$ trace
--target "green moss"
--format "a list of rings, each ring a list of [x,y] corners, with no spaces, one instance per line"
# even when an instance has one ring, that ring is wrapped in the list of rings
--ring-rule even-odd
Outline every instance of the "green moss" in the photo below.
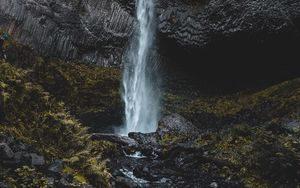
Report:
[[[46,156],[49,161],[60,158],[64,159],[70,168],[78,173],[74,175],[78,180],[87,181],[95,186],[109,186],[110,176],[105,165],[105,153],[111,152],[115,147],[111,143],[95,141],[91,141],[86,127],[80,123],[78,119],[84,115],[89,113],[106,114],[119,109],[121,104],[119,94],[119,79],[120,75],[118,70],[113,68],[100,68],[96,66],[76,63],[72,64],[58,61],[53,61],[45,62],[43,58],[37,57],[31,49],[26,47],[13,44],[4,49],[8,60],[0,60],[0,131],[34,147],[37,151]],[[11,180],[9,184],[13,185],[13,179],[17,180],[21,178],[11,176],[6,178]],[[42,185],[34,187],[44,187]]]
[[[298,133],[288,133],[284,131],[279,132],[274,130],[274,126],[280,126],[274,124],[267,126],[257,127],[253,127],[243,124],[245,125],[236,125],[229,129],[218,132],[210,132],[200,135],[195,141],[195,146],[200,147],[207,151],[208,151],[207,156],[231,164],[230,166],[216,166],[211,163],[201,164],[199,168],[211,174],[221,175],[225,178],[235,179],[241,182],[247,187],[278,187],[282,186],[287,187],[292,187],[296,185],[300,185],[299,177],[300,173],[300,138]],[[272,126],[273,131],[270,130]]]
[[[11,187],[16,188],[34,188],[38,187],[42,188],[46,188],[50,186],[51,186],[51,182],[48,181],[46,177],[42,176],[44,175],[38,172],[34,169],[27,166],[22,166],[22,167],[15,169],[11,174],[11,176],[4,177],[4,178],[8,184],[9,183]]]
[[[183,139],[180,137],[184,137],[182,135],[166,134],[164,134],[160,140],[160,144],[164,146],[169,146],[178,142]]]
[[[120,78],[120,71],[115,68],[105,68],[94,65],[89,65],[77,63],[51,62],[47,62],[35,67],[32,77],[36,78],[38,83],[42,85],[46,90],[51,92],[58,100],[64,101],[74,115],[79,118],[95,114],[99,116],[103,115],[108,115],[113,112],[121,109],[121,103],[119,90]]]
[[[214,125],[221,126],[225,126],[223,124],[249,122],[254,121],[250,124],[254,124],[258,122],[264,122],[284,117],[291,117],[300,112],[300,79],[294,79],[262,90],[254,93],[248,92],[242,92],[226,96],[213,96],[211,97],[198,95],[198,96],[191,97],[182,95],[177,95],[174,93],[166,93],[164,96],[164,112],[167,113],[176,112],[181,114],[188,118],[195,124],[200,126],[204,126],[206,125],[210,127]]]
[[[241,92],[228,95],[220,95],[210,96],[198,94],[191,96],[187,95],[182,92],[169,92],[164,94],[164,108],[163,112],[167,114],[173,112],[181,114],[185,117],[190,120],[203,131],[194,142],[194,147],[199,148],[204,151],[204,158],[213,159],[200,163],[199,170],[212,175],[224,177],[226,179],[240,182],[246,187],[295,187],[300,186],[299,176],[300,174],[300,138],[299,131],[292,130],[286,127],[286,122],[295,121],[299,121],[300,103],[300,78],[288,81],[257,91],[253,91]],[[166,135],[162,140],[162,144],[166,145],[178,141],[178,135]],[[217,128],[213,132],[210,128]]]

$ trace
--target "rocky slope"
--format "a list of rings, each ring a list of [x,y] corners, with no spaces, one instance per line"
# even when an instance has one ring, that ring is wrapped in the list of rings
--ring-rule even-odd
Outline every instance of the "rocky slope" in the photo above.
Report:
[[[119,101],[119,80],[118,71],[113,68],[109,69],[92,65],[50,61],[45,60],[34,53],[32,49],[17,43],[9,36],[1,46],[0,51],[0,141],[1,145],[0,166],[0,187],[7,185],[14,187],[22,186],[27,187],[77,187],[88,182],[95,187],[105,187],[109,185],[110,177],[105,165],[105,159],[101,157],[102,154],[114,148],[112,144],[105,142],[94,142],[89,139],[88,127],[81,123],[88,123],[86,119],[95,119],[99,116],[108,118],[105,114],[110,114],[108,108],[113,107],[114,111],[120,107],[114,108],[114,102],[118,107]],[[57,160],[63,161],[64,165],[53,175],[48,169]],[[98,128],[105,124],[105,118],[97,121]],[[91,99],[87,96],[95,96],[96,101]],[[21,146],[25,144],[27,148]]]

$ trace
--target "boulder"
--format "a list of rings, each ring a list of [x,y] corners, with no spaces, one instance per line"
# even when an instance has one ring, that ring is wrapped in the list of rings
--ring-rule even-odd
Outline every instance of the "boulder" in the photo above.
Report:
[[[0,182],[0,188],[11,188],[8,184],[4,182]]]
[[[19,152],[15,152],[14,157],[15,162],[18,163],[30,163],[30,161],[31,161],[28,153],[24,151],[17,151]]]
[[[200,134],[199,133],[199,131],[197,127],[195,126],[190,122],[185,119],[185,118],[178,114],[172,114],[170,115],[165,117],[160,120],[157,132],[159,135],[170,134],[176,134],[189,135],[191,136]]]
[[[31,161],[31,165],[36,166],[41,166],[45,165],[45,160],[44,156],[39,155],[35,153],[30,153]]]
[[[300,121],[294,120],[290,120],[288,121],[284,123],[283,122],[283,127],[288,130],[292,132],[296,132],[294,133],[300,132]]]
[[[14,155],[14,153],[8,145],[9,144],[4,143],[0,143],[0,159],[3,160],[9,160],[13,159]]]
[[[139,187],[137,183],[136,183],[132,180],[126,177],[117,176],[115,179],[115,185],[116,187],[129,188],[135,188]]]
[[[49,166],[48,170],[51,172],[55,173],[59,173],[63,170],[64,164],[65,163],[61,160],[56,160]]]
[[[156,133],[144,133],[132,132],[128,134],[128,137],[133,139],[139,143],[141,145],[149,145],[147,146],[151,145],[153,146],[158,144],[157,142]]]

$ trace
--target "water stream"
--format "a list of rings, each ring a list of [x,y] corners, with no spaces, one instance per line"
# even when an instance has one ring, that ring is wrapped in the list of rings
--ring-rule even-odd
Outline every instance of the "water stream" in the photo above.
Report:
[[[125,125],[120,134],[127,134],[130,132],[142,132],[144,133],[153,132],[157,129],[159,110],[159,90],[156,82],[157,78],[155,67],[156,62],[155,53],[153,46],[155,38],[155,23],[154,19],[155,15],[155,8],[153,0],[136,0],[137,10],[137,26],[126,55],[124,61],[123,86],[123,95],[122,95],[125,105]]]

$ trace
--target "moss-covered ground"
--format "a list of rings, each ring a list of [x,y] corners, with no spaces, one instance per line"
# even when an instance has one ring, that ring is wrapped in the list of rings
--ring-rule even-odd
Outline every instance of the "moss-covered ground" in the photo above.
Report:
[[[58,159],[63,159],[66,163],[66,167],[80,180],[87,181],[96,187],[109,185],[109,181],[110,175],[106,168],[103,154],[114,149],[114,145],[110,143],[90,140],[87,126],[81,124],[85,119],[80,120],[83,116],[89,113],[101,115],[112,113],[111,109],[116,110],[120,109],[119,84],[119,71],[112,68],[101,68],[91,65],[87,65],[75,63],[69,63],[51,60],[46,60],[36,55],[30,48],[23,46],[17,44],[13,39],[9,38],[2,47],[0,54],[0,133],[11,136],[33,147],[39,152],[46,156],[47,160]],[[20,180],[14,181],[14,177],[6,176],[2,174],[9,183],[16,187]],[[23,171],[16,169],[16,172]],[[27,171],[32,171],[26,167]]]
[[[207,94],[203,95],[199,92],[184,94],[184,92],[174,91],[170,90],[164,94],[164,107],[163,112],[167,114],[176,112],[182,115],[199,127],[201,132],[196,140],[192,141],[195,148],[199,148],[203,150],[205,158],[213,159],[213,161],[219,161],[217,164],[211,161],[199,163],[199,170],[207,172],[211,174],[220,175],[229,180],[236,180],[246,187],[300,187],[300,94],[300,79],[294,79],[286,81],[264,88],[234,92],[229,94],[208,96]],[[168,135],[162,138],[162,142],[167,148],[174,143],[184,140],[180,135]]]
[[[97,188],[101,185],[109,186],[110,174],[106,168],[104,156],[115,149],[114,145],[108,142],[93,141],[89,140],[89,126],[98,122],[98,126],[120,121],[122,112],[119,89],[120,77],[120,70],[113,68],[103,68],[93,65],[47,59],[39,57],[28,47],[17,44],[13,39],[9,38],[4,44],[0,52],[0,130],[1,134],[9,135],[32,146],[49,160],[61,158],[66,162],[65,172],[72,173],[81,182],[87,181]],[[300,137],[299,133],[300,111],[300,79],[295,79],[257,90],[236,92],[231,94],[214,96],[203,95],[196,90],[189,94],[184,94],[179,91],[166,91],[163,96],[163,114],[179,113],[189,120],[199,128],[201,132],[197,139],[193,141],[194,147],[203,149],[206,157],[210,157],[223,162],[221,166],[208,162],[198,164],[200,170],[219,175],[242,182],[245,187],[300,187]],[[24,174],[37,176],[41,176],[29,167],[15,169],[15,176],[6,176],[7,181],[13,184],[21,180]],[[167,135],[160,143],[167,146],[186,140],[178,135]],[[37,182],[44,183],[43,178],[38,178]],[[187,86],[182,90],[186,90]]]

